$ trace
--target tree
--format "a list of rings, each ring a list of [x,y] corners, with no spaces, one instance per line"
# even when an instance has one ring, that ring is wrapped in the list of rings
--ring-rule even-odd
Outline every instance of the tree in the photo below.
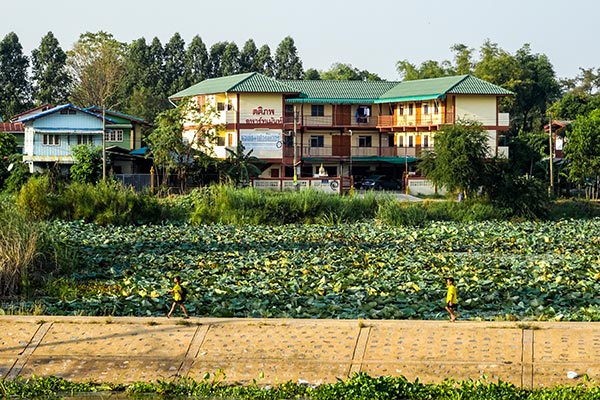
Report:
[[[274,76],[274,69],[275,71],[274,62],[271,53],[270,46],[266,45],[261,46],[257,54],[256,59],[256,71],[265,75],[265,76],[272,77]]]
[[[298,80],[302,79],[303,71],[302,62],[297,54],[297,50],[293,38],[289,37],[284,38],[277,48],[275,54],[275,73],[274,77],[278,79],[283,79]]]
[[[206,163],[200,167],[205,167],[211,162],[212,150],[212,145],[223,126],[214,123],[220,113],[207,104],[200,108],[196,104],[196,102],[189,99],[184,99],[176,107],[162,112],[157,117],[154,131],[147,137],[155,166],[163,170],[164,176],[168,176],[173,173],[177,173],[181,189],[185,190],[186,177],[190,174],[189,169],[195,166],[195,160],[200,160]],[[184,122],[197,127],[196,131],[184,131]],[[167,181],[163,179],[163,184],[167,185]]]
[[[221,63],[222,69],[222,75],[227,76],[236,74],[240,72],[240,57],[239,50],[236,44],[232,42],[226,44],[226,46],[223,51]]]
[[[258,49],[253,39],[248,39],[245,43],[240,53],[239,57],[240,71],[241,73],[254,72],[258,70],[259,66],[257,62]]]
[[[73,87],[70,95],[74,104],[83,107],[93,106],[112,107],[122,102],[118,96],[120,87],[123,83],[125,69],[124,67],[125,45],[115,40],[111,34],[101,31],[97,33],[88,32],[81,35],[71,51],[67,53],[68,57],[67,64],[72,80]]]
[[[403,80],[408,80],[427,79],[455,75],[455,72],[449,61],[443,61],[440,63],[436,61],[430,60],[424,62],[418,67],[406,60],[397,62],[396,67],[397,70]]]
[[[23,54],[22,47],[16,34],[13,31],[4,37],[0,44],[0,117],[7,119],[14,115],[26,110],[30,106],[31,100],[31,85],[28,79],[28,72],[29,62],[28,57]]]
[[[10,170],[9,166],[12,161],[11,161],[10,157],[17,153],[17,144],[15,136],[9,133],[0,131],[0,188],[4,187],[4,183],[10,174]]]
[[[185,62],[186,58],[185,43],[179,33],[175,33],[167,43],[164,48],[164,80],[166,89],[169,94],[172,94],[182,90],[189,85],[187,78]]]
[[[382,79],[375,74],[365,70],[361,71],[350,64],[336,63],[332,65],[331,70],[320,73],[317,79],[330,80],[344,80],[379,81]],[[305,75],[309,73],[314,74],[310,69],[305,72]],[[310,79],[305,76],[306,81]]]
[[[434,151],[426,152],[418,166],[420,171],[437,186],[442,186],[451,192],[461,192],[468,196],[476,192],[481,184],[481,175],[485,168],[485,160],[489,151],[487,143],[488,139],[486,132],[478,122],[472,121],[459,121],[454,125],[446,125],[435,134],[435,146]]]
[[[206,47],[200,36],[196,35],[192,39],[186,51],[186,69],[189,83],[192,84],[202,81],[208,78],[210,74],[210,66],[208,62],[208,55]]]
[[[598,196],[598,188],[600,176],[600,109],[596,109],[587,115],[580,115],[573,122],[567,137],[568,139],[564,148],[565,156],[569,161],[568,172],[568,179],[572,182],[585,185],[586,193],[586,197],[596,199]]]
[[[251,155],[254,150],[250,150],[247,154],[245,148],[241,142],[240,142],[235,151],[228,148],[226,149],[228,153],[225,163],[225,173],[226,175],[236,187],[243,187],[248,186],[251,178],[260,175],[261,171],[257,164],[262,162],[256,157]]]
[[[34,81],[33,92],[33,98],[40,104],[63,104],[67,102],[71,78],[68,73],[66,66],[67,55],[62,49],[52,32],[48,32],[42,39],[39,48],[32,50],[32,72]]]
[[[82,183],[97,183],[102,176],[102,148],[89,145],[78,145],[72,147],[72,151],[74,162],[70,169],[71,177],[74,181]]]
[[[79,40],[75,44],[73,50],[69,52],[68,64],[73,81],[74,87],[71,93],[74,103],[84,107],[97,105],[102,108],[103,133],[106,126],[105,109],[114,107],[123,100],[118,95],[123,81],[125,69],[124,64],[125,45],[115,40],[111,34],[101,31],[97,33],[86,33],[81,35]],[[102,138],[103,180],[107,178],[106,167],[107,163],[105,147],[105,134]]]
[[[209,78],[211,78],[223,76],[223,67],[222,63],[223,59],[223,55],[227,46],[228,42],[218,42],[211,45],[209,56],[210,74]]]
[[[304,80],[319,80],[321,79],[319,71],[313,68],[310,68],[306,70],[304,74]]]

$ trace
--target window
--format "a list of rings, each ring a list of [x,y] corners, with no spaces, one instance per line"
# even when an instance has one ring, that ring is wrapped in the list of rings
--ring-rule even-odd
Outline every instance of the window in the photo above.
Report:
[[[324,116],[324,105],[311,105],[311,116]]]
[[[372,147],[372,137],[370,136],[359,136],[359,147]]]
[[[60,110],[60,114],[63,115],[75,115],[76,113],[77,112],[73,109],[67,108],[69,109],[64,109]]]
[[[105,135],[105,139],[106,141],[115,142],[123,142],[123,130],[108,130]]]
[[[429,137],[428,135],[424,135],[423,138],[423,147],[429,147]]]
[[[80,145],[93,145],[93,136],[91,135],[78,135],[77,138],[77,144]]]
[[[58,135],[52,135],[44,134],[43,137],[43,143],[44,145],[53,146],[59,146],[60,144],[60,136]]]
[[[429,105],[428,103],[424,103],[423,106],[423,114],[426,115],[429,113]]]
[[[398,146],[400,147],[404,147],[404,136],[402,135],[398,135]]]
[[[404,114],[404,106],[402,103],[399,107],[399,116],[403,116]]]
[[[225,144],[226,138],[223,136],[218,136],[214,139],[216,139],[216,141],[215,145],[218,146],[225,146]]]
[[[388,137],[388,147],[394,147],[395,145],[395,135],[393,134],[389,134]]]
[[[410,135],[412,136],[408,136],[408,147],[414,147],[414,136]]]
[[[324,147],[324,136],[322,135],[312,135],[310,139],[310,146],[313,147]]]
[[[224,111],[225,109],[225,103],[223,102],[217,102],[217,111]]]
[[[439,103],[438,101],[434,101],[434,114],[438,114],[439,112]]]
[[[409,106],[408,115],[413,115],[414,104],[412,103],[410,103]]]

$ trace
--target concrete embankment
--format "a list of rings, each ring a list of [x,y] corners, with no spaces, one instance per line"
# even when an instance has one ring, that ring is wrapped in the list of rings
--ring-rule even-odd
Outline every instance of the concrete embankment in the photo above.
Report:
[[[579,383],[581,378],[572,379],[570,372],[600,381],[600,323],[537,323],[523,324],[510,322],[428,321],[329,320],[265,319],[170,318],[15,316],[0,316],[0,378],[40,376],[57,376],[76,381],[119,382],[151,381],[185,376],[200,380],[208,373],[225,382],[272,384],[300,380],[315,384],[345,379],[356,372],[365,372],[371,376],[402,375],[411,380],[418,378],[424,382],[438,382],[446,378],[458,380],[479,379],[485,374],[490,381],[503,380],[525,388],[551,387],[558,384],[571,385]]]

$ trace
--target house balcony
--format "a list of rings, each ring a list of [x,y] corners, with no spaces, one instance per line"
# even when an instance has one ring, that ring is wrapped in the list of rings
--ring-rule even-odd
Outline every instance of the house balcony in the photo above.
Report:
[[[452,115],[447,115],[445,119],[442,118],[442,114],[428,114],[426,115],[404,115],[400,116],[394,115],[383,115],[378,117],[376,127],[382,129],[391,129],[408,130],[420,128],[430,128],[435,127],[436,130],[441,125],[445,123],[452,123],[453,119]]]
[[[423,151],[433,150],[432,147],[387,147],[389,146],[382,147],[342,146],[330,146],[316,147],[304,145],[305,146],[297,146],[297,158],[307,157],[314,158],[332,158],[330,159],[357,157],[420,157]],[[284,146],[283,151],[283,157],[290,159],[294,157],[294,149],[290,146]]]
[[[354,117],[350,118],[349,115],[325,115],[323,116],[300,116],[296,122],[296,128],[331,128],[335,127],[358,128],[377,128],[378,121],[377,117]],[[294,116],[285,116],[284,121],[285,129],[292,129],[294,125]]]

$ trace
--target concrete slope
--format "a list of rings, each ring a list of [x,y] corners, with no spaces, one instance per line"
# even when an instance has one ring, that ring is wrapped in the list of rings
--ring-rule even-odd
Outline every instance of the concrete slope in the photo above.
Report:
[[[600,323],[545,323],[479,322],[343,320],[257,319],[170,318],[15,316],[1,316],[0,321],[0,378],[40,376],[57,376],[76,381],[119,382],[151,381],[186,376],[199,380],[207,377],[227,382],[274,384],[290,381],[305,381],[316,384],[345,379],[357,372],[365,372],[372,376],[403,375],[412,381],[418,378],[424,382],[438,382],[448,378],[458,380],[479,379],[484,375],[491,381],[503,380],[525,388],[579,384],[584,374],[597,381],[600,371]],[[572,379],[569,372],[576,372],[581,377]]]

